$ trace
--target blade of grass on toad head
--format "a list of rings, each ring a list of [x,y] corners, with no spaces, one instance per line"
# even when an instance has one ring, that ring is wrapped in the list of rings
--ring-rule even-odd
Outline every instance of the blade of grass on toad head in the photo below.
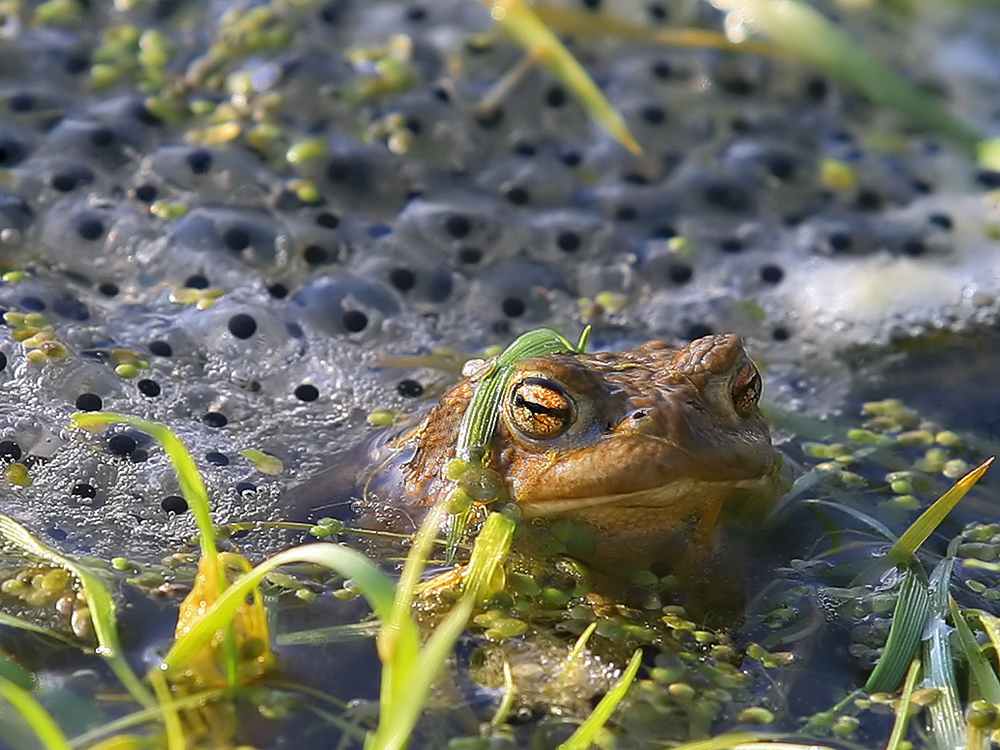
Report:
[[[580,64],[558,39],[539,19],[523,0],[483,0],[490,8],[491,16],[516,42],[526,49],[531,58],[544,65],[575,94],[592,117],[613,137],[635,155],[642,151],[619,113],[609,102]]]
[[[10,704],[37,736],[42,746],[47,750],[72,750],[65,735],[49,713],[29,692],[14,682],[0,675],[0,696]]]
[[[982,135],[944,109],[937,101],[920,91],[876,58],[808,4],[794,0],[717,0],[715,4],[725,10],[732,10],[747,25],[760,31],[785,51],[860,90],[876,103],[896,109],[917,125],[941,132],[972,151],[982,139]]]
[[[67,570],[80,581],[98,645],[97,653],[106,660],[110,668],[137,702],[148,708],[156,705],[153,697],[140,682],[123,657],[118,638],[114,599],[103,580],[88,568],[73,561],[43,544],[10,517],[0,514],[0,537],[24,551],[31,556],[47,560]]]
[[[488,452],[499,420],[501,402],[510,374],[521,359],[549,354],[567,352],[582,353],[589,339],[591,327],[587,326],[582,333],[576,347],[556,331],[545,328],[530,331],[520,336],[489,364],[483,366],[489,368],[481,377],[474,393],[463,415],[456,440],[455,457],[470,466],[479,466]],[[451,563],[454,559],[458,545],[465,531],[466,514],[457,514],[451,520],[445,552],[446,562]]]
[[[598,733],[604,726],[620,703],[634,680],[642,661],[642,650],[636,650],[630,660],[623,673],[601,700],[588,717],[567,740],[559,746],[559,750],[588,750],[594,742]]]
[[[589,337],[589,326],[581,336],[580,343],[577,348],[556,331],[545,328],[530,331],[520,336],[498,355],[491,368],[481,379],[460,423],[455,452],[456,458],[475,464],[481,463],[482,453],[491,443],[499,419],[500,403],[509,375],[515,365],[522,359],[549,354],[565,352],[581,352]]]

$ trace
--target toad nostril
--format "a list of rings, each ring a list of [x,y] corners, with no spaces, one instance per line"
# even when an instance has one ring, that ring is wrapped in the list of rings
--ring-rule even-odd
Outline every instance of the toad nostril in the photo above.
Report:
[[[630,416],[631,420],[638,421],[644,419],[648,416],[648,411],[644,409],[640,409],[633,412]]]

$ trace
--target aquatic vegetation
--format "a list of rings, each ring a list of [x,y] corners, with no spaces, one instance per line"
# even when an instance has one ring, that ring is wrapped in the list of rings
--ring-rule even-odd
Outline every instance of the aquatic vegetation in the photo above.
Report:
[[[281,565],[307,562],[340,572],[367,598],[379,623],[376,640],[383,668],[378,725],[366,739],[366,748],[404,748],[427,703],[434,683],[477,607],[520,590],[527,598],[547,596],[533,578],[509,568],[507,558],[516,523],[502,512],[491,513],[479,533],[469,561],[457,579],[449,572],[442,583],[419,581],[449,506],[443,501],[429,513],[413,543],[397,585],[363,554],[338,544],[320,543],[292,547],[253,567],[238,553],[219,551],[205,487],[189,453],[175,435],[161,425],[107,411],[74,414],[75,425],[90,430],[124,421],[155,436],[167,449],[177,471],[181,489],[199,523],[201,552],[195,584],[180,606],[174,644],[147,676],[152,695],[120,659],[114,601],[104,582],[81,565],[42,545],[12,520],[0,517],[0,527],[6,542],[63,567],[82,583],[102,655],[145,710],[88,732],[88,738],[111,734],[135,723],[161,722],[168,747],[197,746],[200,737],[217,742],[232,731],[230,701],[253,685],[265,686],[280,670],[262,604],[260,584]],[[929,708],[933,730],[940,738],[966,732],[954,679],[955,652],[946,635],[945,617],[950,613],[958,630],[958,641],[987,700],[1000,696],[1000,682],[993,667],[982,656],[963,614],[947,596],[953,561],[950,557],[938,564],[928,585],[919,566],[907,562],[886,648],[865,689],[870,693],[893,691],[907,673],[902,706],[908,706],[921,664],[927,665],[924,685],[935,685],[940,697]],[[967,474],[923,513],[862,578],[869,579],[907,560],[990,465],[991,459]],[[560,746],[568,750],[590,746],[636,679],[642,652],[636,652],[587,720]],[[2,680],[2,694],[50,747],[68,746],[69,740],[19,681],[16,672]],[[631,643],[657,642],[663,637],[655,629],[601,618],[588,623],[565,660],[568,670],[593,635]],[[412,609],[423,597],[441,598],[452,599],[424,641]],[[499,642],[527,630],[511,629],[492,616],[476,620]],[[693,699],[694,688],[665,675],[669,690],[679,699]],[[662,621],[679,632],[697,632],[679,610]],[[729,647],[707,630],[697,637],[723,657]],[[774,738],[763,734],[721,735],[740,744]],[[906,727],[902,708],[892,735],[898,743]],[[510,706],[499,705],[495,727],[503,726]],[[923,658],[910,661],[921,639],[925,639]],[[658,583],[654,576],[634,582],[642,587]],[[895,419],[907,422],[907,413],[894,407]],[[511,699],[515,691],[508,670],[505,680]],[[741,715],[749,722],[755,714],[748,707]],[[460,582],[460,591],[448,593],[454,579]],[[837,720],[848,726],[846,715]],[[530,611],[515,605],[512,611]]]
[[[264,682],[278,670],[259,587],[267,575],[284,564],[308,562],[325,566],[348,578],[368,600],[381,624],[376,640],[383,669],[378,728],[366,740],[367,749],[405,748],[432,686],[477,603],[497,590],[497,575],[513,536],[515,522],[499,513],[491,514],[480,532],[464,573],[463,596],[422,645],[411,611],[424,565],[447,508],[443,503],[433,510],[422,525],[396,586],[365,555],[342,546],[323,543],[290,548],[253,567],[240,554],[218,551],[206,491],[189,453],[170,430],[145,420],[107,412],[74,415],[75,425],[86,428],[125,422],[151,433],[166,446],[180,479],[182,491],[199,521],[202,552],[194,585],[179,608],[174,644],[159,664],[152,667],[147,676],[156,696],[156,703],[121,659],[112,597],[100,580],[74,562],[42,546],[15,522],[0,515],[0,533],[7,543],[63,565],[82,581],[93,616],[101,653],[147,711],[159,706],[146,720],[162,720],[168,748],[197,745],[201,734],[222,742],[226,725],[223,687],[236,688]],[[18,710],[48,748],[70,747],[56,724],[22,686],[0,675],[0,693]],[[617,683],[566,747],[584,747],[610,716],[634,678],[639,665],[638,651]]]
[[[984,165],[995,161],[996,144],[951,113],[939,102],[893,71],[808,4],[794,0],[718,0],[712,4],[727,13],[726,35],[695,29],[651,29],[606,18],[584,11],[541,5],[532,10],[519,0],[482,0],[491,6],[491,16],[528,51],[531,60],[545,64],[581,101],[590,114],[624,146],[635,153],[641,149],[620,117],[583,69],[550,30],[627,38],[672,46],[714,47],[750,54],[785,54],[807,63],[862,92],[879,104],[897,110],[920,126],[943,132],[971,151],[976,151]],[[762,33],[775,44],[771,47],[748,40],[751,33]]]
[[[526,49],[529,62],[544,65],[578,97],[593,118],[628,150],[634,153],[641,153],[641,147],[629,130],[622,116],[609,102],[581,65],[544,22],[539,19],[532,7],[523,0],[483,0],[490,8],[490,15],[515,41]]]
[[[995,266],[997,141],[979,142],[977,165],[967,152],[989,127],[996,86],[973,72],[989,63],[996,9],[966,5],[964,21],[947,6],[913,5],[909,19],[884,14],[880,3],[839,7],[836,22],[811,6],[754,2],[720,10],[696,3],[269,0],[251,6],[181,1],[7,3],[0,77],[0,457],[4,509],[21,529],[126,600],[164,610],[193,583],[173,675],[189,695],[134,677],[157,701],[97,702],[91,716],[101,727],[80,732],[60,712],[57,668],[42,692],[73,745],[193,741],[234,706],[277,717],[299,700],[359,744],[374,729],[374,707],[332,709],[275,685],[275,652],[261,646],[311,632],[279,633],[265,618],[277,605],[282,621],[359,595],[355,583],[314,571],[352,562],[325,556],[326,546],[306,552],[309,567],[271,570],[257,584],[251,561],[269,559],[308,532],[318,539],[371,538],[325,508],[311,517],[294,491],[367,438],[365,414],[372,424],[399,423],[440,392],[446,378],[413,360],[405,373],[371,367],[389,356],[496,349],[538,326],[571,329],[593,323],[598,348],[654,337],[693,338],[712,331],[740,330],[769,367],[770,397],[809,411],[844,407],[844,384],[857,382],[853,359],[990,330],[1000,310]],[[807,466],[787,506],[804,509],[815,539],[780,574],[780,591],[753,613],[762,628],[726,635],[680,609],[677,582],[665,570],[629,582],[628,601],[605,601],[582,568],[555,557],[548,571],[509,558],[471,588],[490,594],[460,631],[456,670],[489,650],[490,662],[459,695],[492,725],[478,736],[446,738],[475,748],[551,732],[549,745],[565,742],[638,647],[648,656],[605,741],[704,736],[702,748],[769,741],[777,750],[779,732],[800,727],[779,694],[763,695],[769,684],[787,687],[792,663],[812,664],[805,647],[825,616],[843,630],[858,672],[869,669],[884,645],[896,599],[894,571],[879,584],[850,585],[939,491],[995,450],[893,406],[873,407],[870,422],[832,441],[826,430],[800,457],[794,440],[790,460]],[[3,635],[45,645],[11,649],[14,657],[45,658],[86,635],[91,610],[77,577],[50,559],[3,562],[4,604],[27,618],[1,617]],[[952,643],[947,603],[934,598],[949,587],[972,631],[984,643],[997,629],[987,610],[999,599],[1000,539],[990,523],[961,529],[950,577],[932,571],[926,589],[933,605],[934,655],[919,653],[946,686],[954,654],[971,646],[967,638]],[[147,432],[126,425],[86,438],[63,432],[73,409],[110,409],[170,425],[201,466],[217,514],[216,553],[198,555],[184,543],[194,532],[192,508]],[[992,706],[908,683],[891,742],[904,742],[909,694],[952,737],[980,743],[993,732]],[[883,722],[890,697],[855,697],[812,736],[848,737]],[[412,592],[418,629],[439,620],[462,599],[460,576]],[[539,648],[565,695],[538,690],[519,668],[517,648]],[[605,678],[587,693],[566,663],[572,638],[591,633],[572,660]],[[379,740],[396,742],[436,690],[404,707]],[[328,638],[374,638],[376,621],[333,625]],[[543,551],[570,554],[581,541],[559,526]],[[983,489],[962,520],[989,518]],[[29,689],[17,667],[0,659],[0,673]],[[590,116],[619,129],[617,143],[589,123]],[[93,664],[104,682],[104,663],[69,652],[68,662]],[[791,30],[769,14],[789,12],[799,23]],[[562,723],[545,712],[562,696]],[[933,570],[933,555],[918,551],[922,567]],[[391,580],[382,607],[392,614]]]
[[[96,650],[108,663],[112,671],[135,700],[147,708],[153,705],[153,698],[129,667],[120,644],[115,619],[115,602],[105,582],[91,570],[84,566],[42,544],[17,522],[0,513],[0,537],[5,544],[12,545],[32,557],[50,562],[69,573],[78,581],[86,603],[86,608],[77,608],[73,616],[82,621],[89,621],[98,646]],[[74,629],[78,637],[86,637],[90,630],[82,625]]]

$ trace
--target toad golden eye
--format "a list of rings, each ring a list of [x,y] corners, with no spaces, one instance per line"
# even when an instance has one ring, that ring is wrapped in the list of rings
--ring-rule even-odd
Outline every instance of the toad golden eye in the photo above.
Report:
[[[755,365],[751,362],[747,361],[738,371],[733,379],[731,392],[734,406],[738,414],[744,417],[750,414],[760,399],[762,388],[762,383],[760,375]]]
[[[575,420],[575,409],[573,403],[559,385],[543,378],[529,377],[518,382],[513,388],[507,410],[510,424],[528,438],[540,440],[555,438],[565,432]]]

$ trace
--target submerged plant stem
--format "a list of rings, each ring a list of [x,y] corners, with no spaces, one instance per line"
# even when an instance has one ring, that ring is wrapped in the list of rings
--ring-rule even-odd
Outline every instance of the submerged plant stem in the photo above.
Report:
[[[0,696],[13,707],[37,736],[45,750],[72,750],[70,745],[65,735],[42,704],[29,692],[5,677],[0,676]]]

